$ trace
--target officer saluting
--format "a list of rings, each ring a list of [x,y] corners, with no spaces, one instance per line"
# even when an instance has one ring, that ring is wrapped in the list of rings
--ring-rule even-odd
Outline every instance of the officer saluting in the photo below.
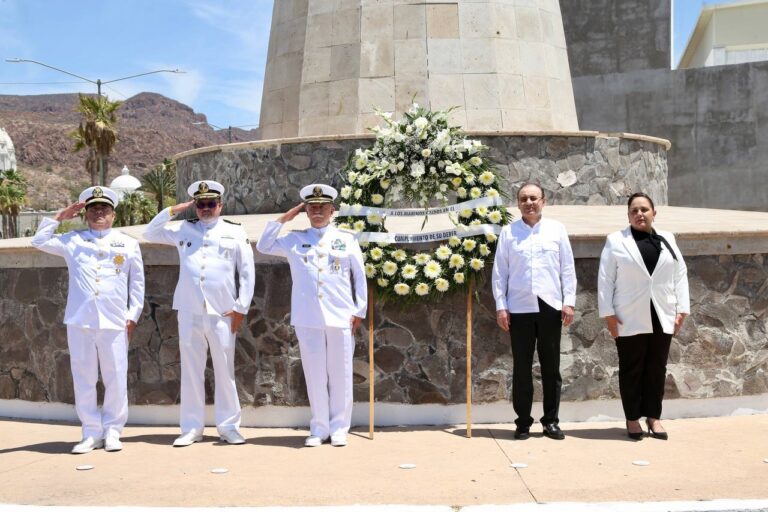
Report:
[[[234,369],[236,331],[248,312],[254,289],[255,270],[252,250],[244,229],[238,224],[221,218],[223,186],[216,181],[204,180],[193,183],[187,190],[193,200],[164,209],[149,224],[144,234],[146,240],[176,246],[180,260],[180,272],[172,307],[178,312],[179,342],[181,361],[181,412],[180,423],[182,435],[173,442],[174,447],[187,446],[203,439],[205,394],[204,379],[208,348],[213,362],[215,385],[215,421],[221,440],[231,444],[243,444],[245,440],[238,431],[241,418],[241,410],[236,387]],[[173,217],[194,205],[198,218],[179,223],[167,224]]]
[[[119,196],[107,187],[89,187],[80,194],[79,201],[60,211],[52,218],[43,219],[32,241],[32,245],[41,251],[65,258],[69,273],[68,295],[64,321],[67,326],[67,335],[74,389],[76,411],[82,425],[82,441],[73,447],[72,453],[81,454],[103,447],[108,451],[118,451],[122,449],[120,437],[128,416],[127,379],[127,345],[143,307],[145,283],[141,253],[136,240],[112,228]],[[60,222],[76,217],[81,208],[85,208],[85,219],[90,229],[54,235]],[[102,414],[98,410],[96,385],[100,368],[105,391]]]
[[[366,314],[367,290],[361,250],[353,234],[330,225],[330,219],[334,211],[333,201],[337,196],[337,191],[328,185],[314,184],[303,188],[300,193],[303,202],[268,224],[257,244],[257,248],[261,253],[287,257],[293,281],[292,294],[291,321],[299,341],[302,362],[311,410],[310,435],[305,441],[305,447],[319,446],[330,437],[332,446],[346,446],[351,420],[353,397],[352,368],[354,348],[353,334]],[[312,228],[278,236],[283,224],[295,218],[302,209],[306,209]]]

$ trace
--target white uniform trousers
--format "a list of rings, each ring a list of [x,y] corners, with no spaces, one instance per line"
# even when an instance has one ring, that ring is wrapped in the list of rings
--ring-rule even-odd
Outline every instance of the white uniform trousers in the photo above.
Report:
[[[301,359],[311,411],[310,434],[324,439],[332,435],[346,434],[350,429],[353,401],[353,364],[354,342],[350,328],[342,328],[328,327],[320,329],[296,326],[295,330],[299,341]]]
[[[67,324],[67,334],[71,368],[73,379],[76,411],[82,425],[83,438],[90,436],[101,440],[111,432],[120,435],[128,417],[127,376],[127,343],[125,330],[114,330],[83,328]],[[98,380],[99,367],[105,389],[103,410],[101,414],[98,407],[96,385]]]
[[[205,373],[208,348],[210,350],[214,373],[215,422],[219,433],[239,428],[241,417],[241,410],[236,387],[234,371],[235,345],[236,336],[231,331],[229,318],[212,315],[199,315],[179,310],[178,314],[181,373],[180,426],[183,433],[190,432],[202,434],[205,426]]]

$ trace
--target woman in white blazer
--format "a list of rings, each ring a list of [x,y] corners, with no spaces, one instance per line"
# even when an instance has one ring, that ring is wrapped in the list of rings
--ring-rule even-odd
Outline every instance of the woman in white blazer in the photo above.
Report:
[[[635,193],[628,200],[629,227],[609,235],[601,255],[598,277],[598,314],[606,319],[608,330],[615,339],[619,358],[619,381],[621,398],[629,437],[638,440],[644,435],[639,419],[645,416],[650,436],[665,440],[669,437],[659,420],[661,414],[666,374],[666,365],[672,336],[678,333],[690,309],[686,264],[671,232],[653,230],[652,226],[656,213],[653,202],[645,193]]]

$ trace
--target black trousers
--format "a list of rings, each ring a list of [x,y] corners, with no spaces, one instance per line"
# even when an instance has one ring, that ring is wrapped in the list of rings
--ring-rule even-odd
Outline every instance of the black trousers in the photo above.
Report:
[[[518,313],[510,314],[510,334],[513,359],[513,382],[512,397],[513,407],[518,417],[515,421],[518,428],[529,428],[534,421],[531,415],[533,396],[533,386],[532,369],[534,350],[538,353],[542,377],[544,414],[540,420],[542,424],[558,424],[558,419],[562,382],[559,370],[560,358],[560,341],[562,325],[561,311],[554,309],[539,298],[539,313]]]
[[[657,418],[661,416],[666,374],[666,367],[672,335],[664,333],[655,310],[651,304],[653,332],[615,338],[619,359],[619,384],[622,403],[626,419],[632,421],[644,417]]]

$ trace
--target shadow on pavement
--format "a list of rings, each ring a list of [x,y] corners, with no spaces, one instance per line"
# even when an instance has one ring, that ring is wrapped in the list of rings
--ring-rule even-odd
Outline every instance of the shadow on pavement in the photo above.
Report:
[[[64,454],[70,452],[75,443],[74,442],[51,441],[53,442],[48,442],[9,448],[0,449],[0,455],[8,453],[18,452],[22,452],[26,451],[47,454]]]

